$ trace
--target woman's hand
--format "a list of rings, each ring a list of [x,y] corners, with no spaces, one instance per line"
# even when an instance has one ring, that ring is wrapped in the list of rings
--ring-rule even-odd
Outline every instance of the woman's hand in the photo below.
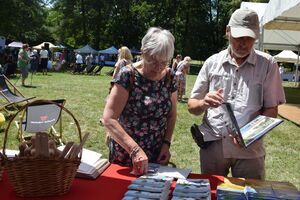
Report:
[[[171,157],[171,154],[169,148],[170,148],[167,144],[163,144],[159,155],[157,161],[157,163],[164,165],[167,165],[168,164]]]
[[[148,171],[148,158],[144,151],[139,147],[137,145],[138,150],[132,154],[130,155],[132,160],[133,168],[133,174],[138,175],[142,175],[147,173]]]

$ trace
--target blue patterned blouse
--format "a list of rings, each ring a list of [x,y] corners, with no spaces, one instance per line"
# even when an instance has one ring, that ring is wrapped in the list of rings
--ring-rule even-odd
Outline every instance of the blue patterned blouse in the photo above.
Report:
[[[148,157],[149,162],[155,162],[160,152],[167,126],[167,118],[172,106],[171,98],[171,94],[177,90],[177,84],[174,72],[173,71],[169,71],[164,78],[158,81],[154,81],[147,79],[140,74],[135,68],[131,69],[130,67],[123,67],[120,71],[116,79],[112,81],[112,84],[116,83],[122,86],[129,91],[128,101],[119,118],[119,122],[124,129],[137,143],[144,151]],[[110,162],[126,165],[132,165],[131,160],[127,152],[118,144],[114,141],[111,141],[110,146]],[[133,75],[135,79],[131,79]]]

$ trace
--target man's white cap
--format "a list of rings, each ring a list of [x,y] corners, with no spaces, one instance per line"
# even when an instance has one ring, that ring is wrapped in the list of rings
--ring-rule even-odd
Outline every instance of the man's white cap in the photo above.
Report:
[[[236,38],[241,37],[251,37],[255,39],[259,38],[259,22],[257,13],[255,11],[248,9],[237,9],[232,15],[228,24],[230,28],[231,33],[232,37]]]

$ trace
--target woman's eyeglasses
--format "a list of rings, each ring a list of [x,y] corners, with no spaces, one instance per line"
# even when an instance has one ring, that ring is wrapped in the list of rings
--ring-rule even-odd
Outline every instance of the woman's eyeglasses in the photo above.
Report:
[[[148,65],[158,66],[162,66],[164,67],[169,65],[170,61],[169,60],[161,61],[163,60],[158,60],[154,58],[144,58],[144,62]]]

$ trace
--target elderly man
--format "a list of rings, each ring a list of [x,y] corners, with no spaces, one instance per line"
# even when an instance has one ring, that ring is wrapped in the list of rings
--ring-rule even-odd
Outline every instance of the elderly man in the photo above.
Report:
[[[197,115],[205,112],[203,123],[198,127],[202,134],[207,145],[200,149],[200,153],[201,169],[202,173],[215,174],[227,176],[231,168],[232,177],[238,177],[264,179],[265,175],[265,151],[262,138],[247,148],[243,148],[239,147],[231,134],[232,130],[222,118],[226,114],[220,105],[224,102],[231,103],[235,115],[238,121],[240,128],[259,114],[273,117],[277,117],[277,106],[285,102],[285,97],[277,64],[273,57],[265,53],[253,49],[254,42],[259,36],[259,23],[257,13],[248,9],[238,9],[233,13],[226,29],[226,35],[229,41],[229,45],[227,49],[216,54],[207,59],[198,75],[188,103],[188,108],[190,113]]]

